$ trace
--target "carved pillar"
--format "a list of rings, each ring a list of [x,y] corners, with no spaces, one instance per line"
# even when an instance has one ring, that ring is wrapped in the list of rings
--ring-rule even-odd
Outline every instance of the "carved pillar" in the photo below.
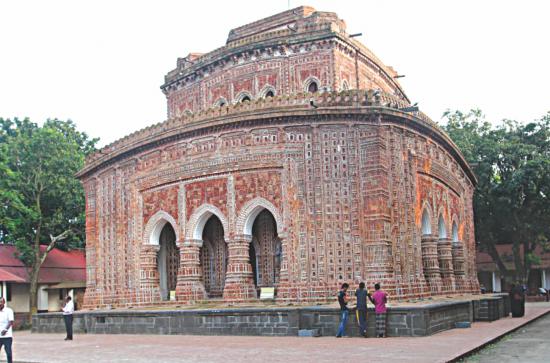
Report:
[[[176,298],[179,301],[193,302],[207,299],[207,296],[202,279],[202,273],[200,263],[200,249],[202,246],[202,240],[186,239],[188,240],[177,242],[180,253],[180,266],[177,277]]]
[[[141,264],[140,276],[141,302],[146,303],[153,303],[161,300],[159,281],[159,276],[157,262],[157,257],[160,247],[159,245],[145,244],[141,246],[140,257],[140,266]]]
[[[281,243],[281,261],[280,266],[279,279],[276,285],[276,299],[281,300],[290,299],[292,294],[292,289],[290,285],[289,276],[289,258],[290,254],[289,247],[289,239],[287,233],[283,234],[278,234],[278,238],[280,239]]]
[[[454,292],[456,288],[453,268],[452,245],[452,241],[448,238],[439,238],[437,245],[438,258],[441,277],[443,285],[443,292]]]
[[[459,291],[464,292],[467,290],[467,286],[465,266],[465,261],[464,254],[463,243],[459,241],[455,241],[452,245],[452,254],[453,268],[455,277],[456,289]]]
[[[224,300],[238,301],[256,299],[257,297],[253,279],[252,267],[250,263],[249,252],[249,247],[252,237],[248,235],[238,235],[228,242],[228,261],[225,284],[223,294]]]
[[[442,284],[439,265],[438,258],[438,244],[437,237],[430,235],[422,235],[421,241],[422,259],[425,278],[432,294],[437,294],[441,292],[442,288]]]
[[[288,267],[288,258],[289,254],[288,237],[285,233],[277,236],[281,242],[281,263],[280,268],[278,285],[288,284],[289,280]]]

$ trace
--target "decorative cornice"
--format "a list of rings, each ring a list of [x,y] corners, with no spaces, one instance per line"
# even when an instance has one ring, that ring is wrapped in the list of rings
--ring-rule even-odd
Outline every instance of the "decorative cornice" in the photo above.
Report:
[[[274,124],[314,124],[338,120],[360,122],[373,124],[373,115],[382,115],[381,123],[395,124],[414,129],[440,143],[459,163],[473,184],[477,183],[474,174],[455,144],[434,122],[421,112],[407,113],[399,110],[409,105],[396,96],[373,90],[351,90],[340,92],[326,92],[319,94],[304,94],[286,95],[205,110],[192,115],[186,115],[153,125],[129,135],[105,147],[87,158],[85,166],[76,176],[84,180],[90,175],[118,161],[142,152],[177,140],[193,138],[226,130],[233,130],[238,128]],[[311,106],[312,102],[316,107]]]

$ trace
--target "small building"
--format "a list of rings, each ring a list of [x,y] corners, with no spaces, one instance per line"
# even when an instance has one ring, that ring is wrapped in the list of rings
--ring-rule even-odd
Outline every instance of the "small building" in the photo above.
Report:
[[[41,268],[39,276],[38,307],[38,312],[51,312],[61,310],[64,296],[69,295],[74,299],[77,309],[82,304],[86,283],[85,256],[84,252],[79,250],[65,251],[53,249],[48,255]],[[0,295],[6,299],[7,305],[14,310],[17,321],[22,322],[28,318],[30,294],[30,284],[28,268],[16,256],[16,247],[12,245],[0,245],[0,278],[1,286]],[[42,246],[44,251],[46,246]]]
[[[513,281],[515,272],[514,254],[513,253],[512,244],[502,244],[496,246],[497,251],[507,269],[507,273],[502,273],[488,252],[477,251],[477,256],[476,263],[480,285],[485,288],[487,292],[505,292],[509,290],[510,285]],[[540,257],[540,263],[532,265],[528,278],[528,293],[533,294],[537,294],[538,288],[542,287],[546,289],[550,289],[550,252],[545,252],[541,246],[537,246],[534,254]],[[520,257],[523,262],[523,244],[520,247]]]

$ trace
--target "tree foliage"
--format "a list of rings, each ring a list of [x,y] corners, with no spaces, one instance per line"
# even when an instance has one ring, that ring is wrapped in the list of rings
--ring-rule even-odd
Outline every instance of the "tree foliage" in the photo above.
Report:
[[[468,113],[463,113],[458,111],[445,113],[447,123],[444,129],[462,151],[464,156],[473,168],[478,180],[474,200],[476,239],[495,261],[503,273],[509,272],[495,249],[495,244],[508,243],[513,245],[516,278],[526,282],[532,265],[540,262],[534,252],[536,247],[540,245],[546,250],[550,236],[550,112],[539,120],[525,124],[510,120],[505,120],[500,124],[493,126],[487,121],[479,110],[473,110]],[[520,252],[521,246],[524,252],[523,257]]]
[[[47,120],[41,127],[27,119],[0,119],[0,242],[16,244],[18,256],[29,269],[31,277],[31,303],[33,299],[33,278],[38,278],[38,271],[48,252],[57,242],[57,247],[68,249],[78,247],[83,247],[85,238],[84,192],[80,183],[73,175],[83,167],[85,155],[93,151],[97,140],[89,138],[85,133],[79,132],[71,121]],[[40,250],[40,245],[49,245],[45,252]]]

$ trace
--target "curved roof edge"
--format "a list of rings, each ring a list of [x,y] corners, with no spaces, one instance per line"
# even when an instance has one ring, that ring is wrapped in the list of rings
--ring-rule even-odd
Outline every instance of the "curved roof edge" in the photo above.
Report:
[[[82,179],[94,172],[116,161],[159,145],[213,128],[233,127],[237,124],[271,119],[296,118],[304,117],[339,116],[384,114],[402,120],[411,124],[406,124],[437,140],[455,157],[473,184],[477,183],[475,175],[457,146],[440,127],[422,112],[409,113],[401,110],[409,105],[395,96],[375,90],[350,90],[339,92],[327,92],[312,94],[283,95],[275,97],[208,109],[192,115],[185,115],[156,124],[135,132],[101,149],[87,158],[85,167],[75,175]],[[317,108],[311,107],[313,101]]]

